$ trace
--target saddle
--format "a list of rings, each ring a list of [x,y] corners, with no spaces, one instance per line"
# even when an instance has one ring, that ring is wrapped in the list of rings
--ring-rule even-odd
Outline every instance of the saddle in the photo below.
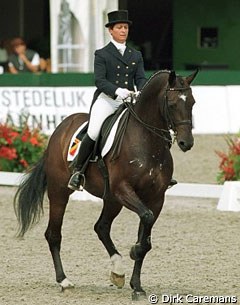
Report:
[[[99,135],[95,143],[93,151],[89,157],[84,165],[85,170],[87,167],[89,162],[96,162],[105,181],[104,185],[105,185],[103,198],[105,198],[109,188],[109,183],[108,179],[109,179],[108,171],[102,156],[101,153],[105,145],[113,126],[119,117],[126,108],[126,105],[123,103],[116,111],[115,113],[111,115],[105,120],[103,124]],[[123,138],[126,128],[129,116],[129,111],[125,111],[122,116],[119,122],[112,146],[111,161],[116,160],[119,156],[121,148]],[[88,122],[76,136],[77,141],[81,141],[87,132],[88,126]],[[70,168],[74,168],[74,165],[76,161],[76,157],[70,164]]]
[[[96,162],[99,157],[101,156],[101,152],[105,145],[113,126],[119,117],[126,108],[125,104],[122,104],[117,110],[115,113],[106,118],[106,119],[102,125],[99,135],[95,143],[95,145],[93,151],[91,155],[90,162]],[[130,114],[126,111],[123,115],[119,123],[118,128],[115,135],[114,141],[112,147],[113,148],[111,156],[111,160],[114,160],[118,158],[121,147],[123,137],[127,124],[129,115],[127,114]],[[88,122],[80,131],[76,136],[77,143],[78,142],[80,142],[83,138],[84,136],[87,132],[88,126]]]

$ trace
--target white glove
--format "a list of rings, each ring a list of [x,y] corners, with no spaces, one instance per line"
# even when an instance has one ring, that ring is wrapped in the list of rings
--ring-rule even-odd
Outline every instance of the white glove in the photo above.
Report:
[[[128,98],[131,93],[132,92],[125,88],[118,88],[115,92],[115,94],[121,98],[121,99],[125,99]]]

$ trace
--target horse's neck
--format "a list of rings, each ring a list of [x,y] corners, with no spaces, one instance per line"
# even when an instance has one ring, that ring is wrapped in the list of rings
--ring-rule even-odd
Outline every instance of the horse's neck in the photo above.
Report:
[[[129,142],[129,147],[126,149],[131,152],[130,155],[132,160],[140,160],[144,165],[147,162],[151,162],[152,166],[158,166],[159,163],[163,163],[168,153],[166,155],[165,151],[169,152],[169,148],[168,144],[165,139],[156,132],[152,128],[148,128],[143,124],[136,120],[136,118],[130,115],[127,130],[127,138]],[[146,121],[146,118],[141,118],[144,120]]]
[[[160,108],[164,98],[164,94],[160,92],[161,91],[163,92],[165,89],[164,85],[159,83],[155,84],[153,83],[152,85],[150,84],[144,89],[142,93],[138,102],[136,103],[135,107],[135,111],[140,119],[145,122],[145,123],[154,127],[160,128],[163,129],[167,129],[166,123],[161,113]]]
[[[134,106],[134,110],[140,120],[137,122],[133,116],[130,116],[130,120],[131,130],[135,129],[134,142],[144,146],[142,149],[148,154],[155,154],[156,151],[160,153],[163,157],[163,150],[168,149],[169,134],[166,121],[161,113],[161,103],[164,103],[164,95],[166,88],[166,80],[160,80],[157,78],[148,84],[143,90],[137,102]]]
[[[138,146],[142,147],[140,151],[145,151],[147,155],[155,154],[157,152],[162,154],[163,150],[168,147],[167,128],[165,120],[161,116],[159,106],[159,98],[154,94],[152,95],[145,95],[141,96],[140,100],[135,104],[134,110],[137,116],[135,118],[132,114],[129,119],[129,125],[128,125],[130,132],[132,138],[133,136],[133,142]]]

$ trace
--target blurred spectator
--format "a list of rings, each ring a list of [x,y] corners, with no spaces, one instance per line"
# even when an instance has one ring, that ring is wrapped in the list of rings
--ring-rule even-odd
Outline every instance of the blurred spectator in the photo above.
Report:
[[[40,57],[38,53],[37,52],[27,48],[27,46],[25,42],[22,38],[18,37],[19,38],[14,38],[11,42],[12,52],[9,56],[8,62],[9,72],[15,74],[23,72],[37,72],[39,71],[40,61]]]

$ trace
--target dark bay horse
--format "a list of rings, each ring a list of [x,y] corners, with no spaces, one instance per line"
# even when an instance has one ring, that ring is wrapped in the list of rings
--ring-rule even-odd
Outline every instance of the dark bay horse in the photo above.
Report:
[[[173,162],[170,150],[171,142],[170,129],[174,131],[178,145],[183,152],[190,150],[193,145],[192,126],[192,108],[195,102],[190,86],[198,71],[186,77],[176,75],[174,71],[167,71],[163,70],[156,73],[148,80],[137,99],[136,103],[129,104],[128,110],[130,113],[119,156],[115,161],[110,158],[111,150],[104,158],[109,174],[109,192],[103,200],[103,209],[94,229],[110,256],[112,264],[111,277],[112,282],[119,287],[124,286],[124,275],[121,264],[121,256],[110,237],[110,233],[112,222],[120,212],[123,206],[136,213],[140,219],[138,234],[136,244],[130,249],[130,257],[135,261],[130,283],[133,292],[132,299],[138,299],[146,294],[141,285],[141,271],[144,258],[146,254],[151,248],[151,230],[161,211],[164,201],[165,193],[169,185],[173,172]],[[15,209],[20,226],[20,235],[24,235],[31,226],[38,221],[43,211],[43,200],[46,190],[48,196],[50,207],[48,226],[45,235],[53,260],[57,281],[63,289],[74,287],[65,274],[60,256],[61,240],[61,229],[64,215],[71,191],[67,186],[70,175],[69,164],[67,160],[67,152],[71,138],[76,129],[89,118],[88,114],[78,113],[69,116],[58,126],[50,138],[48,146],[43,156],[36,165],[32,168],[18,188],[14,201]],[[86,171],[86,180],[85,189],[90,193],[102,199],[104,191],[104,180],[96,163],[90,163]]]

